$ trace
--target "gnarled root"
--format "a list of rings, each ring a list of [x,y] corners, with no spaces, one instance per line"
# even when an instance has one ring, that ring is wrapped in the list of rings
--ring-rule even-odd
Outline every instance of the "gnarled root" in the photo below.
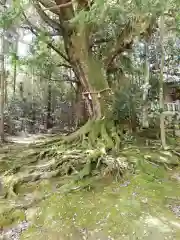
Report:
[[[18,195],[16,188],[17,190],[17,186],[25,183],[39,181],[37,180],[49,179],[55,177],[59,175],[61,171],[61,169],[56,169],[56,170],[48,172],[35,172],[31,174],[30,173],[23,176],[14,176],[14,178],[12,177],[9,181],[5,182],[6,187],[7,191],[5,195],[6,197],[7,198],[16,197],[17,193]]]
[[[108,150],[116,148],[117,150],[120,146],[121,142],[119,131],[114,124],[113,121],[108,120],[104,119],[99,119],[101,120],[90,120],[83,126],[78,130],[70,135],[63,138],[65,144],[66,143],[74,143],[78,146],[79,145],[86,147],[95,147],[102,145]]]

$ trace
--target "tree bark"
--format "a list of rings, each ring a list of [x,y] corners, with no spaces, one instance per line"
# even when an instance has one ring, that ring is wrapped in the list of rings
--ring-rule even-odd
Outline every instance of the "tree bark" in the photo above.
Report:
[[[4,110],[5,92],[5,41],[4,36],[5,30],[3,30],[2,35],[0,37],[0,69],[0,79],[1,87],[0,104],[0,133],[1,141],[3,142],[5,141],[4,126]]]
[[[52,128],[52,119],[51,115],[52,109],[51,110],[52,100],[52,91],[51,80],[51,76],[49,76],[48,82],[47,97],[47,129]]]
[[[15,56],[14,57],[14,61],[13,76],[13,98],[15,98],[16,90],[16,85],[17,71],[17,60],[18,46],[18,36],[15,41],[14,50]]]
[[[92,52],[89,49],[89,27],[87,26],[77,27],[77,34],[75,35],[73,34],[70,39],[71,44],[69,45],[71,49],[69,52],[70,59],[73,59],[73,68],[78,77],[80,83],[84,92],[83,97],[87,107],[90,118],[96,119],[100,119],[104,116],[104,112],[103,103],[104,105],[103,97],[106,93],[105,89],[109,89],[107,80],[103,74],[103,68],[100,61],[94,59]]]
[[[159,88],[159,97],[160,115],[160,129],[161,143],[163,148],[165,149],[167,147],[166,144],[166,140],[165,123],[164,106],[164,96],[163,85],[164,79],[163,75],[164,65],[165,55],[163,43],[164,37],[164,18],[163,14],[160,18],[160,39],[161,57],[160,73]]]
[[[72,4],[68,4],[68,5],[64,7],[60,7],[59,10],[60,23],[62,27],[62,33],[64,44],[65,50],[72,66],[74,72],[82,87],[83,91],[89,93],[84,95],[84,100],[86,104],[90,118],[98,118],[98,119],[102,117],[101,109],[101,105],[99,100],[97,97],[98,94],[91,94],[97,91],[96,87],[91,85],[91,80],[88,74],[93,70],[88,61],[91,56],[92,59],[92,53],[89,49],[90,42],[89,41],[90,35],[89,26],[76,26],[72,28],[72,26],[68,24],[68,20],[71,20],[74,16],[74,10]],[[55,0],[56,4],[59,5],[66,4],[71,2],[71,0]],[[84,9],[84,5],[80,6],[82,2],[78,1],[78,9]],[[97,90],[102,90],[101,88]]]
[[[81,83],[78,83],[77,85],[76,94],[76,98],[74,106],[75,112],[75,123],[76,127],[80,126],[88,120],[88,115],[87,110],[86,108],[84,98],[83,100],[82,95],[83,91]]]
[[[149,127],[148,114],[148,98],[149,82],[149,58],[148,60],[149,50],[148,42],[146,39],[145,46],[145,62],[144,81],[143,98],[143,108],[142,112],[143,116],[142,117],[142,126],[143,128],[147,128]]]
[[[8,103],[8,73],[6,70],[5,75],[4,89],[4,103],[7,107]]]

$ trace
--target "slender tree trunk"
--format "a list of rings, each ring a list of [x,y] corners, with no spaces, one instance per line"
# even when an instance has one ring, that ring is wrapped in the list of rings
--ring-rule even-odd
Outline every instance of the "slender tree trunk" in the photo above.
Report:
[[[15,41],[15,47],[14,45],[15,50],[14,48],[15,53],[14,62],[13,77],[13,98],[15,98],[16,90],[16,85],[17,71],[17,60],[18,46],[18,36]]]
[[[165,124],[164,105],[164,95],[163,88],[164,82],[163,71],[164,67],[165,53],[163,44],[164,34],[164,18],[163,14],[160,18],[160,39],[161,57],[160,73],[159,88],[159,97],[160,115],[160,131],[162,147],[165,149],[166,147],[166,141]]]
[[[4,108],[5,92],[5,43],[4,34],[5,32],[3,31],[2,35],[0,37],[0,80],[1,86],[0,103],[0,134],[1,140],[3,143],[5,139],[4,130]]]
[[[52,97],[52,93],[51,78],[51,73],[48,80],[48,84],[47,97],[47,129],[51,128],[52,126],[52,120],[51,113]]]
[[[35,133],[35,123],[36,119],[35,104],[35,99],[34,92],[35,80],[34,76],[35,78],[34,73],[34,69],[32,69],[32,120],[31,118],[32,122],[32,132]]]
[[[24,97],[24,83],[22,82],[20,82],[19,87],[19,92],[21,100],[23,101]]]
[[[5,75],[5,79],[4,86],[5,84],[4,89],[5,89],[4,94],[5,94],[4,99],[5,104],[7,107],[8,101],[8,73],[6,73]]]
[[[149,50],[148,41],[146,41],[145,44],[145,62],[144,81],[143,98],[143,106],[142,115],[143,113],[142,118],[142,124],[143,128],[147,128],[149,127],[148,114],[148,97],[149,81],[149,58],[148,60],[149,56],[148,57],[149,53]]]

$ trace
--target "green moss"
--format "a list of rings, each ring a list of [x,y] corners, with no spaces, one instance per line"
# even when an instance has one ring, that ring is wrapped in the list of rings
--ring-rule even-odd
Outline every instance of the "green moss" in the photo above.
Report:
[[[169,153],[154,149],[142,148],[138,149],[132,146],[120,152],[120,160],[122,155],[131,164],[135,167],[135,175],[127,174],[121,182],[115,182],[110,178],[101,179],[91,178],[86,178],[76,183],[67,179],[56,178],[48,180],[43,180],[32,183],[27,183],[17,186],[18,197],[13,201],[23,202],[26,195],[32,199],[37,196],[51,195],[47,199],[42,202],[37,204],[38,213],[32,217],[33,224],[28,230],[24,232],[21,239],[64,239],[81,239],[82,237],[80,230],[84,228],[94,232],[93,239],[106,239],[109,235],[118,240],[141,239],[163,239],[171,233],[159,233],[158,230],[145,224],[145,219],[151,217],[162,222],[166,219],[166,224],[170,230],[174,230],[174,239],[180,239],[180,231],[177,227],[172,227],[171,222],[179,223],[174,213],[168,208],[168,204],[179,204],[180,188],[179,183],[172,177],[173,171],[167,171],[166,164],[159,164],[159,162],[170,163],[174,166],[179,160],[177,157]],[[23,211],[7,207],[7,202],[3,202],[0,207],[0,226],[8,226],[19,221],[22,221],[25,217]],[[24,165],[20,159],[13,163],[13,171],[10,173],[16,172],[16,165]],[[148,233],[153,232],[154,236],[147,238],[143,236],[144,230]],[[91,158],[96,159],[103,154],[99,152],[95,151],[95,155]],[[22,171],[31,165],[28,160],[21,170]],[[87,167],[84,175],[84,170],[82,177],[88,175],[89,171]],[[65,151],[60,146],[61,152]],[[40,162],[45,161],[46,159],[38,161]],[[9,201],[8,205],[13,202]]]
[[[141,229],[139,225],[142,219],[148,216],[153,216],[156,218],[164,217],[168,219],[168,221],[177,221],[176,217],[167,206],[168,200],[167,196],[173,196],[177,199],[180,194],[180,186],[170,180],[167,171],[166,175],[163,167],[160,167],[156,178],[154,177],[157,170],[153,169],[150,175],[145,172],[141,172],[137,175],[133,176],[129,179],[129,184],[126,186],[118,182],[111,182],[111,184],[103,183],[98,181],[93,184],[97,187],[92,187],[89,192],[87,188],[80,191],[65,194],[57,193],[54,194],[40,205],[38,216],[35,221],[34,226],[22,235],[22,239],[28,239],[27,236],[39,236],[39,230],[36,226],[40,225],[42,229],[46,229],[49,237],[48,239],[53,239],[54,233],[64,235],[63,239],[77,239],[75,238],[69,238],[68,236],[77,234],[78,229],[86,228],[86,229],[94,231],[94,230],[102,232],[106,236],[110,235],[116,239],[131,239],[134,230],[137,236],[137,237],[142,235],[145,230],[151,231],[143,225],[143,219]],[[165,234],[161,233],[161,237],[169,234],[170,233]],[[175,235],[179,234],[177,229]],[[156,232],[157,230],[152,230]],[[159,232],[155,234],[160,234]]]
[[[14,223],[15,220],[15,222],[20,221],[26,220],[25,219],[25,215],[24,211],[16,209],[16,210],[13,211],[11,215],[11,217]]]
[[[19,194],[24,195],[22,194],[32,193],[36,191],[37,192],[39,192],[43,194],[44,193],[48,192],[52,190],[52,183],[48,180],[42,180],[44,181],[40,180],[42,181],[30,182],[18,185],[16,188],[16,192]]]
[[[24,211],[17,209],[5,208],[7,209],[3,208],[3,210],[0,214],[0,227],[5,227],[18,222],[25,220],[25,215]]]

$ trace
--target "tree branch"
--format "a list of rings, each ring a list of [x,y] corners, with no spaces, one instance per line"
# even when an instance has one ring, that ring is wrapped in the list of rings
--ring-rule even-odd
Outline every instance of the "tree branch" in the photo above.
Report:
[[[48,32],[47,35],[52,37],[59,36],[59,32]],[[30,26],[26,24],[27,25],[23,25],[19,27],[22,29],[29,30],[32,32]]]
[[[55,6],[48,7],[44,9],[45,11],[50,10],[54,10],[55,9],[67,7],[73,4],[71,3],[73,2],[66,2],[68,3],[64,3],[59,5],[53,5]]]
[[[78,83],[78,81],[77,80],[65,79],[60,80],[58,79],[51,79],[51,81],[58,82],[67,82],[74,83]]]
[[[90,47],[91,48],[96,45],[102,44],[103,43],[107,43],[113,40],[112,39],[112,38],[109,37],[109,38],[93,39],[95,40],[91,39],[90,44],[89,48]]]
[[[57,48],[49,41],[48,40],[44,40],[44,41],[47,45],[49,47],[52,49],[64,59],[65,61],[70,62],[68,58],[69,57],[67,57]],[[23,11],[23,15],[27,24],[28,26],[29,24],[30,30],[34,35],[39,36],[38,33],[40,30],[39,28],[35,26],[29,21],[24,12]]]
[[[112,46],[112,51],[110,52],[105,60],[105,65],[106,69],[108,69],[110,65],[111,65],[113,61],[116,57],[116,56],[120,54],[130,45],[132,45],[133,36],[132,23],[130,22],[128,22],[124,27],[120,34],[119,35],[116,42],[114,47]],[[112,41],[111,44],[112,45]]]
[[[57,67],[61,67],[70,68],[71,70],[72,66],[71,65],[67,65],[67,64],[62,63],[60,64],[56,64]]]
[[[53,8],[57,5],[51,0],[37,0],[47,9],[45,10],[50,10],[52,12],[57,15],[60,15],[60,8]]]
[[[69,76],[65,75],[64,74],[63,79],[57,79],[59,78],[56,79],[52,77],[50,80],[56,82],[67,82],[74,83],[78,83],[78,81],[74,79],[71,79]],[[34,75],[42,77],[46,79],[47,77],[47,75],[41,74],[36,74]]]
[[[57,53],[65,60],[68,62],[70,62],[68,58],[60,51],[58,51],[60,50],[56,48],[51,42],[45,41],[45,42],[47,45],[49,47],[55,51]]]
[[[116,42],[114,47],[112,47],[112,50],[105,60],[105,66],[107,70],[112,64],[114,60],[118,55],[127,50],[132,48],[134,37],[136,34],[134,29],[137,24],[140,24],[144,22],[144,21],[143,17],[142,19],[135,21],[130,21],[125,25]],[[153,31],[154,31],[154,27],[156,22],[156,17],[155,19],[153,15],[149,20],[146,25],[143,25],[143,26],[140,33],[139,33],[141,37],[150,37]]]
[[[130,39],[130,41],[126,43],[124,43],[121,45],[116,49],[115,50],[110,58],[107,59],[107,64],[106,62],[107,69],[110,67],[115,58],[123,52],[128,49],[131,49],[132,48],[133,40],[134,39]]]
[[[56,21],[50,18],[44,11],[36,0],[33,0],[33,4],[40,17],[42,18],[42,20],[52,28],[56,30],[61,36],[62,34],[62,29],[60,24]]]
[[[60,11],[59,18],[60,16],[60,21],[67,22],[73,18],[74,16],[74,9],[72,4],[72,0],[55,0],[56,5],[54,6],[58,6]],[[64,7],[59,7],[62,6]]]

